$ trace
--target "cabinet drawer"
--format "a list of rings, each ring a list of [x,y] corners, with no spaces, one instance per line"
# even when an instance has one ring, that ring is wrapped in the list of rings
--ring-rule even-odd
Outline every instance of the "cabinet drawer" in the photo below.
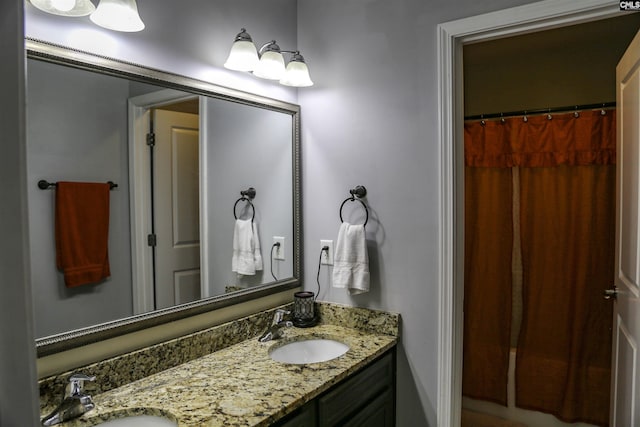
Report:
[[[342,424],[343,427],[392,427],[395,423],[394,404],[392,390],[388,388],[379,395],[350,419]]]
[[[327,426],[337,425],[346,418],[355,413],[360,411],[373,398],[386,388],[391,388],[393,379],[393,358],[390,352],[380,359],[351,378],[340,384],[323,396],[319,398],[319,407],[320,425]]]
[[[317,404],[316,401],[311,401],[284,419],[274,424],[278,427],[313,427],[317,425],[316,416],[317,412],[316,411]]]

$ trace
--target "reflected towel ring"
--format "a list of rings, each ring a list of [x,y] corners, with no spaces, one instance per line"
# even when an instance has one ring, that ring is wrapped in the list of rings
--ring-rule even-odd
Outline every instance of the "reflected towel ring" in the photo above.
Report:
[[[251,200],[256,196],[256,191],[252,186],[246,190],[240,191],[241,197],[234,203],[233,210],[233,214],[236,221],[238,218],[236,214],[236,210],[237,204],[241,201],[246,201],[251,207],[253,212],[252,215],[251,220],[253,223],[255,216],[255,208]]]
[[[365,210],[366,216],[364,221],[363,226],[366,226],[369,216],[369,212],[367,207],[365,203],[360,199],[365,196],[366,196],[367,192],[365,186],[358,186],[354,189],[350,190],[351,197],[344,200],[341,205],[339,210],[339,214],[341,222],[344,222],[342,215],[342,210],[344,206],[347,201],[359,201],[362,205]]]

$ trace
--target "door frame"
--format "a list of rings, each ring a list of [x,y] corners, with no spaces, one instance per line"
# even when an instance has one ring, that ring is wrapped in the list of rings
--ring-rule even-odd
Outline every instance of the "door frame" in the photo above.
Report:
[[[619,1],[603,0],[545,0],[539,2],[440,24],[437,29],[439,153],[440,162],[439,217],[439,274],[438,375],[437,427],[459,426],[462,401],[463,310],[464,284],[464,172],[463,147],[464,99],[463,76],[463,45],[551,29],[619,16]]]
[[[147,237],[151,230],[151,217],[152,213],[151,196],[149,151],[146,140],[149,130],[150,116],[152,108],[192,99],[199,96],[172,89],[163,89],[158,91],[130,98],[128,99],[129,183],[132,268],[133,315],[155,310],[153,275],[152,252],[147,242]],[[202,149],[202,137],[200,137],[200,149]],[[202,123],[202,114],[200,114],[200,123]]]

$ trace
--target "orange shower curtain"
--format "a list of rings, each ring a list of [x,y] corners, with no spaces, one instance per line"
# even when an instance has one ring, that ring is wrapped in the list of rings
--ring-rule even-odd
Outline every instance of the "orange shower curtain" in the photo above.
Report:
[[[507,384],[511,313],[511,293],[512,283],[511,264],[513,231],[512,220],[512,172],[510,168],[465,167],[465,273],[463,379],[463,395],[473,398],[492,401],[503,405],[507,405]],[[504,137],[503,128],[489,125],[482,136],[494,142]],[[475,139],[476,146],[481,143]]]
[[[550,120],[545,116],[530,117],[527,123],[520,118],[508,119],[505,123],[489,122],[484,126],[477,122],[465,124],[465,154],[467,165],[488,168],[520,167],[520,217],[523,282],[523,317],[518,342],[516,369],[516,406],[550,413],[565,421],[584,421],[603,426],[608,425],[612,304],[602,299],[602,291],[612,282],[614,271],[615,178],[615,110],[604,114],[583,111],[578,119],[571,114],[556,115]],[[485,140],[490,127],[502,127],[500,140],[491,142]],[[505,308],[476,305],[475,309],[486,312]]]

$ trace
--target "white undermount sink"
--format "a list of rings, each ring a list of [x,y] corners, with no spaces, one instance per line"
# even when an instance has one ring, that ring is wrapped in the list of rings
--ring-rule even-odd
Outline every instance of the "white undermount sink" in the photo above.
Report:
[[[137,416],[131,416],[110,420],[95,426],[97,427],[177,427],[177,423],[165,417],[146,415],[139,415]]]
[[[349,346],[336,340],[319,338],[320,339],[305,339],[291,342],[271,349],[269,353],[271,358],[276,361],[284,363],[297,364],[304,364],[324,362],[334,359],[344,354],[349,350]]]

